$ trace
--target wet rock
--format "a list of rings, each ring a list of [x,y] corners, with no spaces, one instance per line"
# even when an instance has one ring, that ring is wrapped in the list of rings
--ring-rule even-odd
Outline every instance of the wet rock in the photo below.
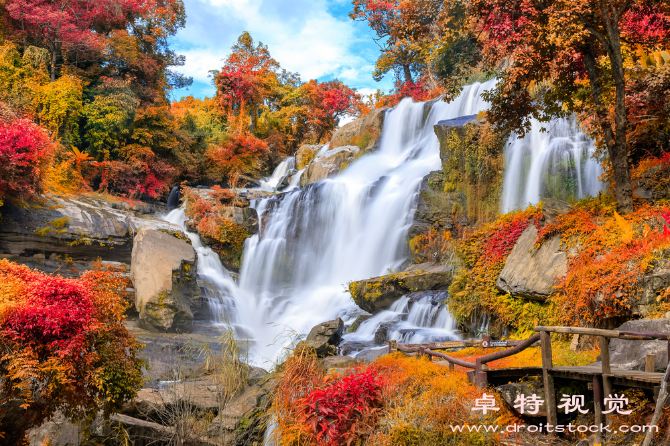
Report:
[[[277,379],[266,379],[261,382],[246,389],[234,397],[226,406],[212,421],[207,433],[208,437],[220,440],[222,444],[246,445],[261,444],[267,424],[267,412],[271,403],[271,394],[277,383]]]
[[[359,328],[360,324],[367,320],[372,316],[370,315],[359,315],[354,321],[347,331],[349,333],[354,332]]]
[[[432,305],[439,305],[444,303],[449,296],[447,291],[418,291],[420,292],[415,292],[408,295],[409,303],[410,305],[426,298],[430,299]]]
[[[169,232],[143,228],[134,239],[131,266],[131,279],[136,292],[135,304],[143,327],[147,329],[168,332],[187,332],[191,330],[194,313],[200,305],[200,289],[196,281],[196,252],[182,232]]]
[[[529,380],[531,381],[518,382],[506,384],[495,388],[495,389],[501,396],[506,406],[519,417],[546,417],[546,408],[544,404],[540,405],[539,410],[537,414],[528,414],[530,413],[521,414],[518,409],[514,409],[515,401],[520,395],[524,395],[526,397],[530,397],[534,394],[538,396],[541,400],[545,400],[545,393],[541,381],[537,380]]]
[[[500,208],[500,199],[502,195],[504,155],[504,148],[508,138],[504,133],[497,130],[476,115],[472,115],[439,122],[433,127],[439,142],[440,156],[442,163],[442,192],[436,195],[445,202],[444,210],[464,216],[471,222],[483,219],[497,218]],[[436,186],[435,191],[441,190]]]
[[[572,205],[566,202],[554,198],[546,197],[542,199],[542,210],[544,219],[546,224],[550,224],[554,222],[557,216],[567,214],[573,207]]]
[[[530,225],[521,235],[507,259],[504,267],[496,281],[497,288],[505,293],[509,293],[516,297],[524,297],[530,299],[542,301],[547,299],[556,283],[556,278],[564,276],[567,272],[567,255],[560,247],[560,236],[556,235],[547,241],[538,249],[533,248],[539,232],[534,225]]]
[[[665,369],[668,364],[668,341],[637,341],[612,338],[609,343],[610,357],[610,362],[612,366],[627,370],[645,370],[646,354],[652,354],[656,355],[656,364],[655,371],[659,372]],[[619,331],[670,333],[670,319],[641,319],[628,321],[615,330]],[[597,361],[596,365],[602,364]]]
[[[419,235],[426,234],[432,230],[443,231],[451,231],[454,227],[454,214],[465,206],[465,196],[462,194],[445,191],[445,179],[442,171],[432,172],[424,177],[420,186],[417,207],[412,225],[409,230],[408,234],[409,240]],[[425,258],[429,257],[429,253],[419,253]]]
[[[389,308],[397,299],[411,292],[429,290],[447,290],[452,280],[452,267],[428,263],[423,265],[420,269],[416,268],[403,272],[349,283],[349,290],[356,304],[363,310],[373,314]]]
[[[323,154],[315,158],[309,165],[301,177],[300,184],[302,186],[315,183],[324,179],[335,176],[340,172],[344,165],[350,163],[359,152],[361,150],[356,146],[343,146],[333,148],[328,150]]]
[[[130,262],[134,236],[142,227],[158,230],[178,231],[179,227],[156,218],[153,213],[166,209],[140,202],[106,201],[85,196],[65,197],[54,195],[45,195],[27,206],[19,208],[7,205],[3,207],[0,225],[0,256],[19,262],[31,258],[35,254],[44,254],[47,259],[53,255],[62,257],[66,255],[75,260],[91,261],[100,258],[105,261]]]
[[[378,327],[376,331],[374,336],[374,340],[376,344],[385,344],[388,339],[388,333],[391,328],[391,322],[384,322]]]
[[[373,109],[370,113],[347,124],[346,124],[335,131],[331,139],[330,146],[335,147],[350,145],[358,145],[362,150],[369,151],[375,150],[378,146],[384,121],[384,117],[387,109],[382,108],[378,109]]]
[[[306,346],[315,349],[319,357],[323,357],[335,355],[337,354],[336,346],[341,342],[344,329],[344,325],[341,318],[334,320],[322,323],[312,328],[305,341]]]

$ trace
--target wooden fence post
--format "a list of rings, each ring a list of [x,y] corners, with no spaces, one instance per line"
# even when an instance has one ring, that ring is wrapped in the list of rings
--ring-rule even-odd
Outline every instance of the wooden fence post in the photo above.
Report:
[[[612,390],[610,377],[605,375],[611,375],[611,370],[609,350],[609,339],[604,336],[600,336],[601,360],[602,365],[603,383],[603,397],[608,398],[611,394]]]
[[[551,375],[550,370],[553,366],[551,340],[550,333],[546,331],[541,331],[540,334],[542,360],[543,380],[545,392],[547,416],[547,424],[553,426],[557,426],[557,412],[556,399],[553,376]]]
[[[656,355],[654,354],[648,354],[646,355],[645,368],[645,372],[648,372],[653,373],[655,370]]]
[[[595,415],[595,425],[599,426],[603,423],[602,404],[602,390],[600,380],[598,376],[594,374],[593,379],[594,405]],[[599,430],[595,432],[595,442],[601,444],[603,440],[602,434]]]

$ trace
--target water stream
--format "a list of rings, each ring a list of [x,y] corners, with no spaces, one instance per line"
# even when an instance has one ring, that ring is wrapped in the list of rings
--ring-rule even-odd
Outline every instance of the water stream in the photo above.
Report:
[[[340,317],[349,325],[361,312],[347,292],[349,282],[383,275],[399,267],[407,257],[406,236],[414,215],[419,185],[427,174],[440,168],[439,146],[433,127],[438,121],[476,114],[489,106],[479,95],[495,85],[493,80],[465,87],[461,95],[452,102],[414,103],[407,98],[387,113],[378,150],[356,160],[337,176],[297,189],[301,171],[294,175],[284,193],[252,201],[251,205],[259,213],[260,231],[246,241],[239,283],[235,283],[212,250],[204,246],[196,235],[187,232],[198,252],[198,275],[213,322],[218,323],[228,320],[237,328],[239,338],[249,338],[254,362],[262,366],[277,358],[283,346],[318,323]],[[576,198],[599,191],[599,167],[589,156],[594,147],[569,120],[551,122],[549,132],[542,134],[539,123],[533,123],[533,130],[523,139],[511,138],[507,147],[508,166],[505,176],[503,208],[510,209],[539,201],[545,193],[564,192],[566,183]],[[455,339],[459,336],[448,309],[440,303],[447,295],[424,295],[403,297],[388,310],[379,313],[362,323],[356,332],[345,335],[346,344],[372,347],[375,335],[407,342],[420,342]],[[273,190],[295,171],[295,158],[289,157],[280,164],[272,175],[261,183],[261,189]],[[165,218],[184,228],[184,211],[176,209]],[[330,148],[326,144],[317,155],[327,155]],[[362,348],[354,348],[349,354],[358,354]]]

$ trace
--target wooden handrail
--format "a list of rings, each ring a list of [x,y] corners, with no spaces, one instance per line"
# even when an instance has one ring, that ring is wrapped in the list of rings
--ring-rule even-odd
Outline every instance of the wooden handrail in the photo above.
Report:
[[[643,333],[628,331],[622,331],[598,329],[594,328],[580,327],[550,326],[536,326],[533,331],[540,332],[549,332],[567,334],[574,334],[594,336],[599,336],[607,338],[617,338],[625,340],[670,340],[670,333]]]
[[[486,355],[479,358],[473,363],[454,358],[441,352],[437,352],[424,347],[410,347],[393,341],[389,341],[389,352],[391,352],[393,344],[399,350],[405,352],[419,352],[420,355],[425,354],[432,356],[440,357],[448,361],[451,369],[452,364],[475,370],[475,380],[477,385],[481,387],[486,387],[487,383],[486,372],[486,363],[511,356],[531,346],[540,340],[541,334],[535,334],[528,339],[519,343],[515,347]]]

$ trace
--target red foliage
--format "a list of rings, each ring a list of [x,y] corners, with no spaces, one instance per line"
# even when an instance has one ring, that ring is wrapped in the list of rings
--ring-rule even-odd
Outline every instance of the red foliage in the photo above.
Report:
[[[4,410],[20,410],[24,422],[21,426],[9,425],[0,427],[9,443],[18,444],[26,429],[39,425],[58,410],[74,421],[98,414],[102,410],[107,416],[133,396],[142,383],[141,367],[145,364],[139,357],[140,345],[130,336],[123,324],[125,307],[124,291],[129,282],[116,271],[100,269],[83,274],[81,279],[68,279],[58,276],[51,276],[5,260],[0,260],[0,379],[0,391],[9,403],[0,407],[0,420]]]
[[[312,391],[305,399],[305,413],[306,421],[316,433],[317,441],[327,440],[323,444],[335,446],[345,444],[349,445],[364,433],[369,433],[373,430],[376,413],[382,404],[382,381],[372,368],[364,372],[339,379],[332,380],[325,388]]]
[[[230,179],[235,180],[238,175],[244,172],[247,172],[255,168],[258,161],[268,153],[268,145],[263,141],[251,135],[244,133],[239,133],[223,145],[213,149],[210,153],[210,157],[214,164],[214,168],[221,176],[226,176]]]
[[[634,4],[631,8],[624,16],[621,25],[622,33],[629,39],[636,41],[649,41],[654,42],[660,39],[666,39],[670,31],[670,17],[667,10],[665,11],[647,4]]]
[[[97,163],[97,174],[100,178],[100,188],[132,198],[138,198],[146,196],[156,198],[169,192],[171,183],[176,170],[166,162],[157,158],[149,148],[136,148],[130,152],[137,152],[124,161],[108,161]]]
[[[411,81],[396,85],[396,95],[400,98],[404,98],[408,97],[412,98],[416,102],[426,101],[431,98],[431,93],[421,80],[415,82]]]
[[[41,192],[42,184],[42,171],[52,152],[52,144],[46,132],[30,121],[22,119],[10,122],[0,121],[0,200],[4,197],[27,198],[36,193]]]
[[[83,345],[86,333],[94,327],[91,320],[93,308],[91,297],[87,289],[79,282],[72,279],[67,279],[57,276],[40,276],[33,277],[32,284],[33,290],[30,296],[23,305],[19,307],[6,318],[2,331],[2,335],[27,347],[33,348],[37,351],[43,350],[42,354],[56,354],[60,356],[67,356],[78,353]]]
[[[493,260],[503,258],[509,254],[525,229],[531,224],[531,220],[521,215],[520,218],[515,218],[510,221],[503,224],[490,236],[485,247],[485,255]]]

